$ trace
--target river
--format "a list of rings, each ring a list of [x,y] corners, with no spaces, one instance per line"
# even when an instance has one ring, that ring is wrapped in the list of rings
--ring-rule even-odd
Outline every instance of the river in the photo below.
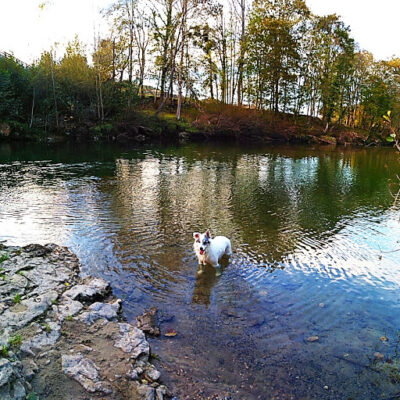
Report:
[[[400,391],[398,344],[400,327],[400,208],[393,206],[393,195],[398,189],[396,174],[400,175],[400,157],[390,148],[379,149],[289,146],[264,146],[250,147],[216,144],[200,144],[142,149],[129,149],[103,144],[66,144],[60,145],[0,144],[0,239],[16,245],[53,242],[70,247],[81,259],[83,271],[111,281],[115,295],[123,298],[125,317],[129,320],[152,305],[158,308],[162,332],[172,328],[178,333],[174,338],[162,336],[151,341],[163,379],[180,399],[228,398],[241,400],[266,399],[387,399]],[[220,277],[211,266],[200,275],[193,251],[192,232],[207,229],[214,235],[225,235],[232,240],[234,254],[230,261],[224,263]]]

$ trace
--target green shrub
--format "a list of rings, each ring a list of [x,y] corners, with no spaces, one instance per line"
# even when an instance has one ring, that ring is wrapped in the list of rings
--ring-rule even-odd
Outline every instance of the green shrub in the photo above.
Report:
[[[3,357],[8,357],[8,346],[6,345],[4,345],[0,347],[0,355]]]
[[[8,255],[3,253],[4,254],[0,254],[0,263],[1,263],[9,259],[9,256]]]
[[[21,335],[17,334],[9,338],[8,342],[11,346],[18,347],[22,344],[22,339]]]
[[[20,295],[19,293],[15,295],[13,299],[14,304],[19,304],[21,301],[21,293]]]

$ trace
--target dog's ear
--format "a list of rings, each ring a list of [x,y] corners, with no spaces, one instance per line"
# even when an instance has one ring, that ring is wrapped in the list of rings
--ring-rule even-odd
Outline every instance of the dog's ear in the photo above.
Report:
[[[210,233],[211,232],[207,229],[205,233],[205,235],[208,239],[209,238],[211,237]]]
[[[196,232],[193,233],[193,237],[195,240],[199,240],[200,238],[200,233]]]

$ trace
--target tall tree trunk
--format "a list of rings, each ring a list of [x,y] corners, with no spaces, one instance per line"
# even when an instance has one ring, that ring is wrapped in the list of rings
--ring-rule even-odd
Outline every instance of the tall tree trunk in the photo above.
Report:
[[[185,44],[186,36],[186,28],[187,6],[187,0],[182,0],[182,16],[181,29],[182,35],[181,40],[180,59],[178,75],[178,97],[177,101],[176,120],[180,120],[181,116],[182,102],[183,75],[184,57]]]
[[[59,127],[58,114],[57,103],[55,86],[54,71],[54,65],[53,56],[52,54],[51,61],[51,77],[52,81],[53,97],[54,100],[55,116],[57,130]]]
[[[241,0],[240,4],[241,14],[241,28],[240,49],[240,53],[238,67],[238,73],[237,94],[237,102],[239,106],[243,103],[242,102],[243,73],[245,50],[245,13],[246,5],[245,0]]]
[[[33,94],[32,101],[31,116],[30,123],[29,127],[32,128],[33,124],[34,116],[35,97],[35,87],[33,87]]]

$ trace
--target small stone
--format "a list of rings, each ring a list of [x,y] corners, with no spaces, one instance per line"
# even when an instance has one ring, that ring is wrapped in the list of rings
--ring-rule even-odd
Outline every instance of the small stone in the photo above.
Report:
[[[138,384],[137,389],[139,394],[143,400],[154,400],[155,396],[155,389],[152,387],[148,386],[145,384]]]
[[[161,374],[156,368],[152,367],[150,367],[146,372],[146,378],[151,381],[156,381],[160,378]]]
[[[165,331],[164,336],[169,337],[174,337],[178,334],[177,333],[174,329],[169,329]]]
[[[379,352],[375,352],[374,354],[374,358],[378,360],[384,360],[384,356],[383,354]]]
[[[325,306],[325,304],[323,303],[319,303],[319,307],[322,308],[326,307]]]
[[[137,380],[138,378],[138,373],[136,369],[132,368],[126,373],[126,375],[127,377],[132,380]]]
[[[385,336],[383,336],[379,339],[383,342],[387,342],[388,340],[389,339]]]
[[[167,395],[168,392],[166,387],[163,384],[156,389],[156,399],[159,400],[164,400],[164,396]]]
[[[20,381],[16,381],[16,382],[14,385],[13,392],[14,390],[13,398],[16,400],[22,400],[26,398],[26,393],[25,388],[21,382]]]
[[[329,390],[329,388],[326,384],[324,387],[324,390]]]
[[[307,342],[311,342],[309,343],[315,342],[319,340],[319,337],[317,336],[311,336],[307,338]]]

